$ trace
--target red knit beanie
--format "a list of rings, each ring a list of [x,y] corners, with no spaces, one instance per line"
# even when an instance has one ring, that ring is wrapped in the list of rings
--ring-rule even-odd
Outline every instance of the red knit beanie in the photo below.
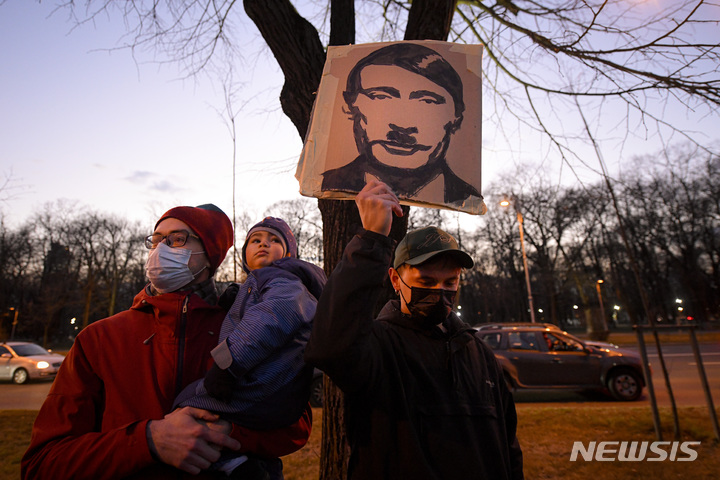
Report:
[[[210,263],[211,271],[215,272],[224,259],[229,249],[233,244],[233,228],[230,220],[224,212],[213,204],[204,204],[196,207],[181,206],[170,209],[156,222],[155,229],[165,218],[175,218],[187,224],[201,240]]]

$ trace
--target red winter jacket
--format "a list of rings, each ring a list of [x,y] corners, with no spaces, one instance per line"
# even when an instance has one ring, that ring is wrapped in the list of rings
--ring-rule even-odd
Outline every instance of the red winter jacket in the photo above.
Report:
[[[196,295],[181,292],[152,296],[143,291],[136,296],[130,309],[90,325],[78,335],[58,374],[34,424],[30,447],[23,457],[21,469],[22,479],[176,479],[193,477],[152,458],[146,438],[146,426],[149,420],[160,419],[170,412],[176,394],[193,381],[203,376],[212,363],[210,352],[218,343],[218,336],[225,313],[220,307],[210,305]],[[311,420],[309,408],[305,416],[289,428],[271,431],[255,432],[235,426],[231,435],[242,443],[242,450],[270,457],[286,455],[302,447],[309,437]],[[193,478],[217,478],[209,472]]]

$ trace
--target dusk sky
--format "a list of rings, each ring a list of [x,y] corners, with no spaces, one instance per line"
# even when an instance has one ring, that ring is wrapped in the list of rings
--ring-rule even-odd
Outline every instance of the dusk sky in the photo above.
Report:
[[[10,177],[11,182],[2,193],[0,207],[10,225],[21,223],[48,203],[62,199],[103,212],[110,212],[149,222],[167,209],[179,204],[194,205],[211,202],[232,213],[232,141],[225,121],[218,112],[224,105],[222,88],[204,75],[184,80],[176,65],[159,66],[148,62],[150,55],[140,56],[137,65],[128,50],[100,51],[117,46],[123,31],[121,18],[109,23],[84,26],[72,31],[65,10],[52,14],[52,3],[12,0],[0,6],[0,180],[0,186]],[[246,84],[237,105],[245,104],[237,120],[238,144],[237,207],[261,212],[268,205],[279,200],[299,198],[294,172],[302,143],[293,125],[280,111],[278,98],[283,79],[272,56],[257,42],[259,55],[247,57]],[[248,19],[248,41],[260,36]]]
[[[119,14],[73,29],[66,10],[53,12],[55,1],[8,0],[0,4],[0,188],[0,211],[7,225],[19,225],[49,202],[64,201],[69,204],[115,214],[151,224],[162,212],[175,205],[217,204],[230,215],[232,210],[232,143],[225,120],[218,112],[224,105],[221,83],[205,74],[185,79],[177,64],[158,65],[149,52],[138,52],[135,60],[128,49],[108,50],[119,46],[125,27]],[[242,64],[236,65],[236,75],[244,80],[235,105],[244,105],[238,116],[237,208],[261,215],[267,206],[280,200],[299,198],[295,167],[303,145],[295,129],[281,111],[278,98],[284,78],[252,22],[241,13],[235,40],[243,47]],[[491,122],[483,124],[483,192],[503,172],[511,172],[519,164],[538,162],[533,168],[558,169],[559,164],[539,163],[549,150],[547,140],[538,140],[510,122],[503,125],[506,135],[499,135]],[[706,132],[704,140],[718,138],[719,116],[669,109],[664,113],[689,129]],[[658,152],[662,138],[642,138],[642,133],[622,145],[622,157]],[[621,142],[602,145],[611,175],[622,176],[621,155],[613,151]],[[613,129],[622,124],[625,112],[609,104],[602,109],[605,128]],[[498,106],[489,89],[483,91],[483,109],[491,113]],[[579,165],[576,171],[592,182],[592,170]],[[705,34],[716,43],[717,25],[709,26]],[[598,165],[592,151],[586,146],[588,164]],[[552,111],[560,119],[563,113]]]

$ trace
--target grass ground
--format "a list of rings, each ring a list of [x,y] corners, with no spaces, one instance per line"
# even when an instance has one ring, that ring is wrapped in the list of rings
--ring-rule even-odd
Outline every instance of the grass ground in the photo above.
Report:
[[[679,479],[716,480],[720,471],[720,447],[714,439],[707,408],[693,407],[679,407],[682,441],[700,441],[697,460],[693,462],[666,461],[662,462],[585,462],[580,456],[576,462],[569,461],[574,442],[608,441],[656,441],[650,409],[646,407],[575,407],[562,404],[556,407],[539,407],[530,405],[518,404],[519,429],[518,434],[524,454],[525,477],[530,480],[560,479],[567,480],[643,479],[662,480]],[[294,454],[284,458],[286,480],[309,480],[318,478],[320,449],[320,426],[321,412],[317,410],[314,414],[314,430],[308,445]],[[673,441],[672,421],[669,409],[661,409],[661,422],[664,427],[663,440]]]
[[[32,424],[38,412],[33,410],[0,410],[0,443],[0,478],[10,480],[20,479],[20,460],[29,443]]]
[[[569,460],[573,442],[610,441],[655,441],[655,436],[649,407],[605,406],[574,406],[566,404],[551,407],[522,404],[518,404],[519,430],[518,434],[525,457],[525,477],[531,480],[559,479],[567,480],[604,479],[641,479],[664,480],[677,479],[716,480],[720,471],[720,446],[714,440],[707,409],[699,407],[679,407],[682,441],[700,441],[697,460],[693,462],[664,461],[660,462],[585,462],[580,456],[575,463]],[[0,479],[18,480],[20,459],[29,442],[31,426],[37,412],[21,410],[0,410],[0,434],[4,440],[0,445]],[[322,412],[317,408],[314,412],[314,430],[307,446],[294,454],[284,458],[286,480],[313,480],[318,479]],[[673,441],[672,423],[669,409],[661,409],[661,421],[664,427],[664,440]]]

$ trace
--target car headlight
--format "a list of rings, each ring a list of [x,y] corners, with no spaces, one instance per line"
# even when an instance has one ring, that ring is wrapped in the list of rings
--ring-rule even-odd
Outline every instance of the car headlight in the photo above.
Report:
[[[49,367],[50,366],[48,362],[44,361],[39,361],[37,364],[37,368],[40,369],[45,369]]]

